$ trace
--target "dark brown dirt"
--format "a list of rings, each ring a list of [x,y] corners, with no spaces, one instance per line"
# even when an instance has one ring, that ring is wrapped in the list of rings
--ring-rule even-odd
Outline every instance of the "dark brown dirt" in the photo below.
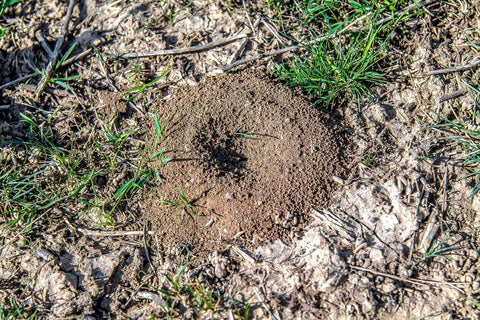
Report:
[[[178,88],[168,101],[159,107],[159,116],[164,127],[164,139],[158,148],[165,150],[164,158],[175,159],[164,165],[158,159],[156,167],[164,178],[164,184],[144,201],[146,211],[145,219],[152,224],[153,230],[161,232],[164,246],[183,244],[191,245],[196,251],[221,247],[229,243],[235,243],[250,247],[255,246],[259,240],[269,241],[287,236],[292,228],[302,226],[309,220],[308,216],[312,205],[323,207],[329,204],[330,195],[333,190],[332,175],[345,175],[346,155],[349,145],[345,135],[332,118],[319,111],[297,92],[271,80],[261,71],[251,71],[209,78],[202,85]],[[193,205],[195,219],[180,197],[179,189]],[[162,201],[171,201],[182,205],[162,204]]]

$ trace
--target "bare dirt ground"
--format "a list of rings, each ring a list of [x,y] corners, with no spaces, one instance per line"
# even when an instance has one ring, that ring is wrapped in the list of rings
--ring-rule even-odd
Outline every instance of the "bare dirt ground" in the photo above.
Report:
[[[74,81],[65,81],[72,90],[51,82],[37,100],[35,90],[39,78],[10,83],[45,67],[61,31],[68,3],[57,1],[28,1],[7,10],[3,19],[12,29],[0,40],[1,82],[0,131],[2,184],[10,168],[24,167],[24,174],[35,174],[53,159],[62,164],[39,174],[43,191],[59,196],[32,216],[1,215],[0,264],[0,311],[17,318],[36,318],[131,319],[163,318],[206,319],[474,319],[480,317],[477,307],[480,293],[478,233],[478,197],[468,198],[475,181],[462,178],[470,172],[461,165],[466,155],[443,133],[425,127],[443,122],[437,115],[477,125],[475,99],[467,85],[478,86],[480,69],[475,66],[435,73],[430,71],[469,64],[478,59],[480,38],[478,1],[430,1],[423,15],[409,18],[392,36],[390,55],[384,60],[388,83],[374,88],[375,98],[370,103],[349,102],[330,112],[319,110],[298,90],[289,89],[267,75],[278,61],[291,55],[260,54],[286,46],[267,23],[255,23],[272,14],[259,4],[244,7],[242,3],[211,1],[142,1],[82,1],[74,7],[66,47],[77,40],[72,56],[91,50],[61,70],[62,77],[81,75]],[[234,38],[209,48],[194,48],[230,37]],[[151,57],[138,57],[140,52],[166,50]],[[27,150],[11,141],[35,141]],[[21,114],[38,121],[38,125],[27,124]],[[180,53],[167,50],[192,47]],[[1,203],[0,210],[7,211],[8,203]],[[13,227],[8,224],[17,217],[19,221]]]

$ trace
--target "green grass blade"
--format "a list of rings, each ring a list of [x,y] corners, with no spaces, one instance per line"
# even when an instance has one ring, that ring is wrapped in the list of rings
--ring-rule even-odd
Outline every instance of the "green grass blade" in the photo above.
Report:
[[[245,137],[253,139],[258,139],[260,138],[254,135],[240,132],[235,132],[234,135],[236,135]]]
[[[129,180],[117,190],[118,191],[114,194],[113,199],[120,199],[124,197],[134,186],[136,178],[135,177]]]
[[[156,150],[159,140],[163,139],[163,130],[159,121],[158,115],[155,112],[154,116],[154,120],[156,132],[156,137],[154,143],[153,150]]]
[[[162,158],[163,156],[164,150],[162,150],[164,149],[160,150],[150,157],[150,161],[151,160],[155,158],[158,157]]]
[[[78,43],[76,42],[72,44],[72,45],[59,61],[57,63],[55,67],[55,69],[56,69],[60,68],[62,64],[66,61],[77,45]]]

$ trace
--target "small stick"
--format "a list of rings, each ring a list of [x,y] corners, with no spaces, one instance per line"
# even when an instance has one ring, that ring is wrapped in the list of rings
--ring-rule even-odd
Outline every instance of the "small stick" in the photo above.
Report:
[[[160,306],[166,311],[167,309],[167,305],[163,298],[160,295],[152,293],[152,292],[145,291],[141,291],[136,294],[136,296],[139,298],[150,300],[154,301],[156,303]]]
[[[54,112],[52,111],[47,111],[32,105],[20,102],[16,102],[15,104],[24,106],[30,108],[31,108],[48,116]]]
[[[92,231],[85,229],[81,228],[77,228],[78,231],[86,235],[91,236],[105,237],[112,236],[142,236],[146,234],[150,235],[154,235],[154,231],[101,231]]]
[[[244,51],[247,43],[248,42],[248,38],[244,38],[239,44],[237,47],[237,49],[231,56],[228,60],[228,64],[230,64],[237,60],[240,55],[243,54]]]
[[[464,71],[473,68],[477,67],[480,63],[480,58],[476,57],[471,63],[464,65],[448,68],[443,69],[439,69],[427,72],[421,73],[420,76],[426,76],[444,74],[448,73]]]
[[[250,15],[248,10],[247,9],[245,1],[246,0],[242,0],[243,7],[244,9],[248,24],[255,38],[256,36],[256,34],[255,29],[250,18]]]
[[[271,317],[272,319],[277,320],[277,319],[274,314],[273,314],[265,303],[263,299],[261,297],[257,289],[255,288],[253,288],[254,293],[259,300],[263,307]]]
[[[145,252],[147,260],[149,264],[148,266],[151,266],[152,264],[148,250],[147,237],[146,239],[147,234],[146,225],[144,222],[143,229],[143,240]]]
[[[104,44],[109,41],[108,35],[110,35],[110,33],[106,33],[106,35],[95,40],[91,43],[91,47],[88,49],[64,61],[61,66],[63,67],[76,61],[82,59],[86,56],[91,53],[94,47],[99,47],[99,46]]]
[[[265,19],[261,18],[261,21],[263,24],[270,32],[281,44],[285,45],[287,44],[282,38],[276,29],[268,23]]]
[[[245,259],[247,261],[253,264],[256,262],[254,258],[252,257],[247,253],[239,248],[233,245],[232,250],[235,252]]]
[[[416,279],[405,279],[394,275],[365,268],[357,266],[351,265],[350,264],[350,268],[354,269],[359,271],[368,272],[372,274],[389,278],[398,281],[411,284],[418,285],[433,286],[440,287],[443,285],[447,285],[451,286],[458,285],[470,285],[467,283],[460,283],[450,282],[452,283],[432,280]]]
[[[442,209],[442,213],[444,213],[445,214],[448,207],[447,194],[447,187],[449,182],[448,179],[448,162],[446,162],[445,165],[444,183],[443,186],[443,198]]]
[[[237,61],[230,64],[226,66],[221,68],[220,70],[224,72],[228,71],[236,67],[261,58],[263,56],[261,55],[254,55],[256,56],[251,56]]]
[[[133,297],[137,295],[137,294],[147,282],[151,280],[151,278],[155,275],[150,275],[147,279],[140,284],[130,296],[128,300],[123,304],[123,308],[125,308],[130,302],[133,298]]]
[[[82,228],[78,228],[72,225],[68,220],[69,219],[64,218],[64,220],[68,226],[77,231],[84,234],[84,235],[93,236],[105,237],[112,236],[137,236],[154,235],[155,233],[151,231],[98,231],[90,230]]]
[[[160,56],[167,55],[173,55],[189,53],[197,52],[214,48],[215,47],[224,45],[240,39],[246,38],[248,36],[243,33],[234,36],[221,39],[204,44],[181,48],[146,52],[138,52],[126,53],[118,55],[121,58],[127,59],[136,58],[140,58]]]
[[[40,72],[36,72],[19,78],[15,80],[9,82],[0,86],[0,90],[1,90],[12,85],[25,81],[33,77],[37,76],[41,74]]]
[[[451,99],[454,99],[459,97],[465,94],[468,91],[464,88],[460,88],[462,89],[457,90],[454,92],[450,94],[448,94],[444,96],[440,97],[439,102],[440,103],[442,103]]]
[[[73,8],[75,4],[75,0],[70,0],[65,21],[60,36],[57,41],[52,55],[48,64],[37,87],[35,94],[35,100],[39,100],[40,96],[44,90],[46,86],[48,81],[52,76],[55,70],[55,66],[58,60],[60,51],[65,41],[65,38],[68,32],[68,26],[73,12]]]
[[[37,39],[41,44],[43,48],[46,52],[48,54],[49,58],[52,58],[53,56],[53,52],[43,36],[42,32],[39,30],[38,30],[35,32],[35,36]]]
[[[408,264],[411,264],[412,259],[414,250],[415,250],[415,246],[417,238],[417,231],[414,231],[412,237],[411,244],[408,257]]]
[[[221,71],[225,72],[230,70],[238,66],[248,63],[248,62],[263,58],[270,56],[276,55],[291,51],[296,49],[300,49],[302,47],[298,46],[290,46],[285,48],[274,50],[269,51],[262,54],[260,54],[253,56],[247,57],[243,59],[239,60],[220,69]]]

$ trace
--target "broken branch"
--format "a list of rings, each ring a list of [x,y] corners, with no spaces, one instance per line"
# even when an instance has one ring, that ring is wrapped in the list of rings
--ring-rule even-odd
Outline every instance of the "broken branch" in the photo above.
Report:
[[[243,33],[234,36],[221,39],[204,44],[181,48],[146,52],[138,52],[126,53],[118,55],[121,58],[127,59],[136,58],[140,58],[160,56],[167,55],[173,55],[189,53],[197,52],[214,48],[215,47],[224,45],[240,39],[246,38],[248,36]]]

